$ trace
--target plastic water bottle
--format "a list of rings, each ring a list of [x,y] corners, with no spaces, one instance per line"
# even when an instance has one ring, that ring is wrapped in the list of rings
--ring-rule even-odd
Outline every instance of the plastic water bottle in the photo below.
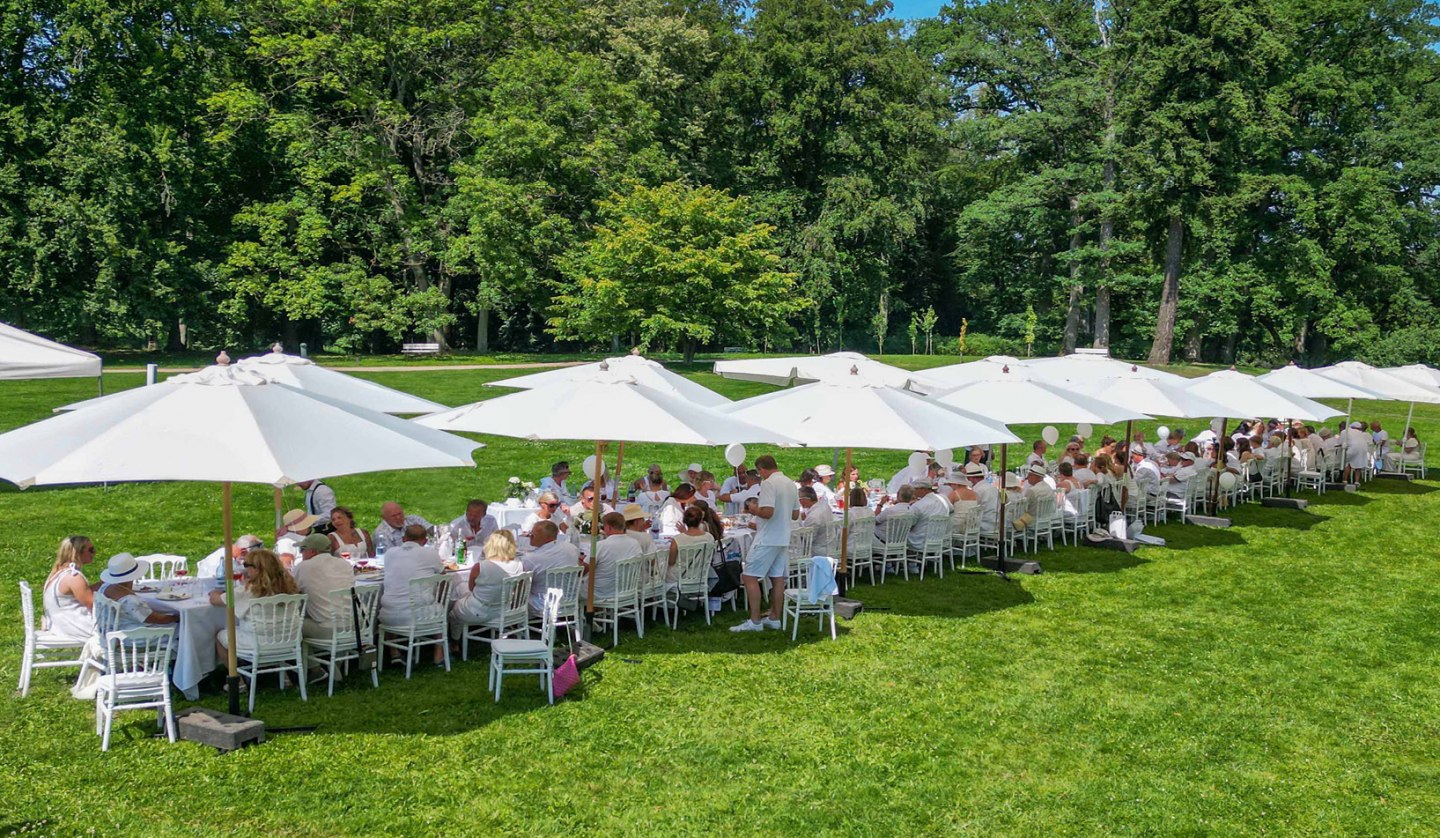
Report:
[[[376,542],[375,547],[377,563],[383,565],[386,548],[385,542],[383,539]]]

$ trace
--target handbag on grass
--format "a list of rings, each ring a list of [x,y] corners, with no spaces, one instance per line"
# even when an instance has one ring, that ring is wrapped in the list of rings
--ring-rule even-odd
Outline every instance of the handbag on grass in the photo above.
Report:
[[[581,677],[575,656],[572,652],[560,666],[555,668],[552,679],[552,690],[554,697],[558,698],[562,697],[575,687],[581,683]]]

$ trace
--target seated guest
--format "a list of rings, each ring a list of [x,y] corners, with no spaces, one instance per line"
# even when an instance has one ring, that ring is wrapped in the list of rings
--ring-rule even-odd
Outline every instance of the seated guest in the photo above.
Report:
[[[413,579],[443,573],[443,561],[434,547],[428,545],[428,534],[425,524],[408,524],[403,530],[401,543],[395,548],[386,552],[382,595],[379,616],[381,622],[393,624],[405,624],[410,619],[410,597],[409,582]]]
[[[178,614],[154,610],[133,591],[133,583],[144,575],[139,563],[130,553],[126,552],[111,557],[100,575],[101,583],[95,595],[113,602],[118,613],[114,630],[127,631],[142,627],[175,624],[179,619]],[[85,662],[76,683],[71,690],[72,697],[83,700],[93,700],[99,680],[106,664],[106,649],[103,639],[92,634],[80,656]],[[239,597],[237,592],[237,618],[239,614]]]
[[[223,587],[224,574],[223,545],[197,563],[195,574],[196,578],[215,578],[218,587]],[[232,545],[232,565],[238,569],[240,559],[247,551],[263,547],[263,543],[259,537],[252,534],[244,534],[235,539]]]
[[[555,568],[574,567],[579,565],[579,549],[567,541],[558,541],[559,531],[555,524],[549,521],[543,521],[536,524],[530,535],[531,549],[521,560],[523,569],[533,574],[529,604],[531,614],[537,617],[542,616],[546,589],[545,578],[548,571]]]
[[[816,477],[813,487],[816,492],[818,501],[826,506],[834,506],[836,493],[830,485],[835,476],[835,471],[830,465],[822,463],[814,467],[813,471]]]
[[[595,493],[593,486],[585,486],[581,491],[571,517],[568,533],[570,540],[575,543],[590,535],[590,523],[592,519]],[[600,509],[601,516],[614,510],[609,504],[602,501]]]
[[[953,508],[943,496],[935,492],[933,483],[927,479],[918,481],[911,486],[914,498],[909,511],[916,516],[915,526],[911,530],[908,540],[909,545],[912,549],[919,550],[923,548],[925,543],[925,523],[932,518],[943,517],[948,518]]]
[[[503,594],[505,580],[526,571],[517,557],[517,545],[511,530],[497,530],[483,545],[483,560],[474,564],[468,576],[468,592],[451,606],[450,636],[457,641],[464,632],[465,626],[486,623],[500,618],[505,610]]]
[[[384,503],[381,510],[381,522],[373,532],[373,543],[378,552],[381,548],[389,550],[399,546],[405,541],[404,534],[408,527],[416,525],[428,530],[432,525],[420,515],[407,515],[401,505],[393,501]]]
[[[1167,455],[1167,468],[1162,469],[1162,474],[1166,478],[1165,485],[1165,490],[1168,495],[1175,498],[1183,498],[1188,488],[1189,481],[1198,474],[1195,455],[1187,451],[1178,451],[1172,449]]]
[[[644,508],[637,504],[632,503],[625,506],[622,511],[626,524],[626,534],[637,542],[641,548],[642,552],[650,552],[654,546],[654,540],[651,534],[651,522],[645,512]]]
[[[980,506],[980,525],[982,532],[993,533],[996,529],[1000,498],[998,488],[987,481],[988,473],[983,465],[968,461],[962,469],[964,476],[969,483],[971,492],[975,495]]]
[[[84,640],[95,634],[95,624],[92,611],[95,588],[99,587],[88,582],[81,569],[93,561],[96,549],[89,537],[73,535],[61,540],[54,563],[44,585],[42,594],[44,619],[41,630],[51,637]]]
[[[728,479],[725,484],[731,487],[727,490],[723,487],[717,499],[724,503],[728,514],[738,514],[742,512],[746,500],[752,498],[758,498],[760,480],[757,472],[753,470],[742,470],[744,467],[737,467],[737,476],[733,483]]]
[[[1075,455],[1072,475],[1083,489],[1093,485],[1098,481],[1097,472],[1090,467],[1091,461],[1090,457],[1082,450]]]
[[[1420,443],[1415,428],[1411,427],[1406,430],[1404,439],[1399,451],[1392,451],[1384,456],[1386,467],[1389,471],[1399,471],[1403,465],[1419,463],[1421,459],[1420,450]]]
[[[544,521],[552,521],[562,533],[569,529],[569,523],[561,508],[562,504],[558,496],[552,492],[545,492],[540,495],[537,501],[537,510],[529,514],[521,526],[521,534],[527,534],[532,531],[535,524]]]
[[[1077,456],[1082,453],[1080,437],[1072,437],[1067,444],[1061,457],[1060,462],[1074,464]]]
[[[732,500],[732,493],[744,490],[748,485],[747,470],[743,462],[733,467],[732,474],[723,481],[715,499],[725,504],[725,511],[729,516],[737,513],[741,502]]]
[[[965,465],[977,465],[982,469],[981,474],[987,476],[990,472],[988,465],[988,453],[986,449],[980,446],[971,446],[967,451],[967,456]]]
[[[337,629],[349,632],[354,624],[350,592],[354,584],[354,573],[351,564],[331,552],[331,539],[315,532],[302,539],[300,546],[302,561],[296,568],[294,575],[296,588],[308,596],[302,632],[305,637],[324,640],[331,638]]]
[[[706,526],[714,537],[717,543],[723,539],[724,529],[723,523],[717,512],[703,500],[697,497],[691,506],[700,509],[705,518]]]
[[[615,585],[615,565],[620,561],[642,555],[639,543],[626,535],[624,515],[614,512],[607,512],[601,518],[601,538],[596,549],[596,555],[588,560],[582,556],[582,562],[594,576],[594,601],[599,602],[613,596]]]
[[[715,476],[709,471],[702,470],[699,474],[696,486],[696,499],[705,501],[710,508],[715,509],[719,508],[719,502],[718,498],[719,490],[715,480]]]
[[[677,485],[683,483],[688,483],[695,486],[698,482],[702,467],[699,463],[693,463],[678,472]]]
[[[1372,420],[1370,424],[1370,429],[1373,443],[1375,444],[1377,451],[1377,458],[1382,462],[1385,455],[1390,452],[1391,448],[1388,432],[1382,429],[1380,421]]]
[[[1112,459],[1112,463],[1115,455],[1115,449],[1117,442],[1112,436],[1106,435],[1102,437],[1100,445],[1096,450],[1096,454],[1104,453]]]
[[[929,474],[929,467],[928,452],[918,450],[913,453],[921,454],[927,457],[925,464],[917,468],[913,468],[908,464],[894,474],[886,486],[887,493],[894,496],[898,496],[900,487],[911,483],[916,480],[928,478]]]
[[[293,509],[286,513],[281,522],[281,526],[277,531],[274,551],[288,570],[293,568],[299,558],[301,540],[312,532],[313,527],[320,520],[317,515],[307,513],[301,509]]]
[[[562,504],[568,505],[573,499],[567,487],[567,482],[571,472],[567,461],[560,461],[553,464],[550,475],[542,479],[539,483],[539,491],[553,493],[560,499]],[[484,544],[486,539],[482,539],[480,543]]]
[[[879,504],[875,515],[877,524],[876,535],[878,540],[884,541],[884,528],[885,522],[896,516],[910,513],[911,505],[915,498],[915,492],[911,485],[907,484],[900,487],[894,502],[887,505],[889,498],[882,498]]]
[[[944,481],[945,492],[944,496],[953,509],[961,508],[965,505],[979,503],[979,495],[971,488],[969,479],[965,475],[963,466],[956,466]]]
[[[1163,480],[1159,466],[1154,460],[1146,456],[1142,448],[1136,447],[1130,450],[1132,477],[1138,488],[1150,496],[1157,496],[1162,492]]]
[[[1044,467],[1038,464],[1031,464],[1027,469],[1021,490],[1026,502],[1026,511],[1034,515],[1036,511],[1035,504],[1039,498],[1048,496],[1053,499],[1055,495],[1054,490],[1046,481],[1048,473]]]
[[[680,547],[696,543],[716,543],[716,538],[711,529],[706,510],[696,505],[685,508],[680,528],[671,541],[669,548],[669,563],[670,569],[667,576],[668,582],[675,583],[679,581],[676,563]]]
[[[488,503],[480,499],[472,499],[467,504],[464,514],[451,521],[449,525],[452,535],[458,540],[463,540],[468,547],[473,546],[482,547],[492,533],[498,530],[498,523],[494,517],[488,514]]]
[[[663,536],[671,537],[678,532],[683,517],[684,509],[693,503],[696,495],[694,487],[688,483],[682,483],[675,487],[674,494],[662,503],[656,515],[659,531]]]
[[[247,553],[243,560],[244,576],[234,589],[234,609],[236,621],[237,649],[254,649],[256,644],[254,628],[248,613],[256,600],[272,596],[294,594],[299,593],[294,579],[273,551],[258,548]],[[224,628],[216,634],[217,655],[222,661],[228,657],[227,646],[228,635]],[[225,595],[223,591],[212,591],[210,597],[212,605],[221,606],[225,605]]]
[[[638,500],[648,494],[656,507],[668,496],[669,486],[664,477],[662,467],[657,463],[651,463],[646,474],[633,482],[631,488]]]
[[[799,527],[816,527],[833,522],[836,517],[827,503],[820,502],[814,485],[798,488],[798,502],[801,512]],[[817,532],[812,543],[812,555],[831,556],[836,554],[838,545],[833,544],[832,540],[825,531]]]
[[[1039,465],[1048,472],[1049,468],[1049,464],[1045,456],[1048,450],[1048,446],[1044,440],[1036,440],[1032,446],[1032,451],[1027,457],[1024,464],[1027,468],[1032,465]]]
[[[364,530],[356,526],[353,513],[349,508],[337,506],[330,513],[331,529],[329,536],[332,543],[331,552],[338,554],[348,552],[355,558],[365,558],[374,556],[374,545],[369,534]]]
[[[1075,468],[1071,463],[1062,461],[1059,465],[1056,480],[1057,488],[1066,492],[1082,490],[1084,488],[1075,475]]]
[[[600,476],[601,498],[606,505],[612,505],[617,499],[618,488],[615,479],[609,474],[608,469],[602,469]],[[569,516],[573,518],[575,511],[571,508],[574,502],[562,506],[562,510]],[[582,491],[586,488],[592,488],[596,485],[594,480],[587,479],[581,487]]]
[[[864,485],[854,485],[849,490],[848,504],[850,521],[862,518],[872,518],[876,516],[869,506],[869,495]]]

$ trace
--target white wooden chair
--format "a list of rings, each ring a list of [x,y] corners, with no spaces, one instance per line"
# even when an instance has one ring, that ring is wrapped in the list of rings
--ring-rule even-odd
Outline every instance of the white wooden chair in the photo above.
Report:
[[[913,513],[905,513],[890,517],[877,524],[877,539],[874,546],[876,560],[880,562],[881,580],[882,585],[888,572],[889,563],[898,562],[905,577],[908,581],[908,566],[906,561],[908,536],[917,519]]]
[[[933,564],[938,576],[943,578],[945,554],[950,537],[951,525],[950,515],[932,515],[917,521],[914,526],[922,529],[923,540],[919,549],[907,545],[906,556],[907,572],[909,560],[919,561],[919,578],[923,581],[927,565]]]
[[[678,623],[679,604],[682,598],[697,599],[708,626],[711,622],[709,600],[711,560],[715,550],[715,545],[708,541],[683,545],[677,548],[676,566],[677,572],[677,584],[667,590],[667,596],[672,596]]]
[[[822,631],[828,618],[832,640],[836,638],[835,608],[834,597],[829,594],[817,598],[813,604],[809,598],[809,581],[814,561],[836,562],[829,557],[813,557],[800,562],[792,562],[790,569],[791,573],[784,596],[782,615],[782,629],[788,621],[792,632],[792,642],[797,638],[800,619],[807,615],[817,616]]]
[[[554,673],[554,660],[553,642],[556,624],[564,594],[560,589],[550,588],[545,594],[541,628],[539,640],[525,638],[517,639],[500,638],[491,642],[491,657],[489,669],[489,686],[494,692],[496,703],[500,701],[503,679],[506,675],[525,674],[535,674],[540,676],[540,685],[550,704],[554,703],[553,677]]]
[[[556,628],[565,627],[573,642],[577,637],[583,622],[583,609],[580,597],[582,569],[579,565],[565,567],[550,568],[539,582],[546,592],[553,588],[562,591],[555,624]],[[532,579],[532,595],[536,581]]]
[[[813,549],[816,533],[816,528],[810,527],[793,526],[790,531],[790,540],[788,548],[788,556],[791,561],[810,558],[813,554]]]
[[[876,539],[875,535],[876,523],[874,517],[853,518],[849,523],[849,536],[846,546],[847,560],[847,570],[853,579],[858,579],[860,573],[869,571],[871,585],[875,584],[875,574],[877,562],[875,558],[875,549]]]
[[[96,734],[102,736],[102,751],[108,751],[115,713],[124,710],[156,709],[157,713],[157,729],[164,729],[170,742],[176,742],[176,728],[170,692],[169,668],[174,646],[174,629],[169,627],[144,627],[125,631],[112,631],[105,637],[106,671],[97,684],[95,700]]]
[[[612,647],[619,645],[619,621],[626,617],[632,618],[636,625],[638,637],[644,637],[644,615],[641,606],[641,587],[647,564],[644,555],[621,560],[615,563],[614,576],[614,586],[608,597],[598,597],[594,604],[594,622],[597,627],[603,624],[610,624],[612,628]]]
[[[1074,543],[1079,544],[1081,540],[1092,528],[1094,521],[1094,508],[1095,486],[1079,489],[1075,489],[1068,491],[1066,497],[1074,511],[1073,514],[1062,514],[1062,544]]]
[[[337,674],[351,662],[360,660],[357,642],[355,614],[359,614],[359,646],[374,648],[374,631],[382,588],[378,585],[362,585],[351,588],[344,588],[329,592],[332,598],[349,600],[352,594],[355,598],[355,606],[345,609],[339,624],[329,639],[303,637],[307,653],[307,665],[327,669],[327,696],[332,696]],[[373,666],[370,672],[373,687],[378,688],[378,670]]]
[[[952,571],[956,568],[955,557],[958,553],[960,558],[959,569],[965,569],[967,558],[973,552],[978,563],[980,544],[980,533],[981,507],[977,502],[967,506],[955,508],[950,517],[951,526],[948,550],[948,557]]]
[[[669,567],[668,550],[657,549],[642,555],[645,562],[644,574],[642,579],[641,604],[642,609],[648,609],[652,623],[658,608],[663,624],[669,628],[673,628],[670,609],[671,599],[668,589],[668,577]]]
[[[33,669],[81,667],[83,672],[84,660],[79,654],[86,644],[86,639],[65,637],[51,633],[44,621],[37,628],[33,592],[27,580],[19,580],[24,636],[22,658],[18,687],[22,698],[28,695]],[[54,657],[51,653],[70,652],[75,656]]]
[[[501,612],[494,618],[483,622],[463,622],[461,639],[462,659],[468,661],[468,647],[471,640],[478,642],[514,636],[529,637],[529,599],[533,575],[527,571],[504,578],[500,594]]]
[[[184,556],[161,554],[156,554],[135,558],[142,571],[140,579],[149,580],[160,580],[176,578],[180,571],[188,572],[188,559]]]
[[[249,681],[249,710],[253,713],[258,687],[258,677],[264,674],[277,674],[283,690],[287,673],[293,672],[298,680],[302,700],[307,700],[305,658],[302,649],[302,632],[303,618],[308,597],[304,593],[257,598],[252,602],[247,618],[253,630],[253,646],[247,644],[248,638],[237,635],[236,657],[241,662],[237,671]]]
[[[1031,500],[1029,509],[1032,519],[1025,528],[1025,541],[1027,552],[1038,553],[1038,543],[1041,538],[1046,539],[1048,548],[1053,550],[1053,537],[1059,514],[1056,508],[1055,493],[1047,491],[1037,495]]]
[[[410,679],[414,660],[414,652],[421,647],[437,645],[442,647],[445,670],[450,672],[450,657],[447,630],[447,619],[452,581],[450,574],[443,573],[409,580],[409,599],[408,620],[386,623],[382,621],[379,627],[382,649],[393,649],[404,654],[406,678]]]

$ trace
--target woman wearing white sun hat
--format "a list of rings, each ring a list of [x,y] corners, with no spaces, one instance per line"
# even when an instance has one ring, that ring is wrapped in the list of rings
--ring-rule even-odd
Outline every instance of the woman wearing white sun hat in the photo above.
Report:
[[[143,578],[143,570],[138,561],[127,551],[111,556],[100,576],[102,583],[96,594],[113,602],[119,614],[114,630],[125,631],[148,625],[163,625],[177,623],[177,614],[155,611],[133,591],[133,583]],[[83,656],[86,662],[71,692],[73,697],[82,700],[94,700],[97,683],[103,670],[105,656],[104,639],[97,635],[88,641]]]

